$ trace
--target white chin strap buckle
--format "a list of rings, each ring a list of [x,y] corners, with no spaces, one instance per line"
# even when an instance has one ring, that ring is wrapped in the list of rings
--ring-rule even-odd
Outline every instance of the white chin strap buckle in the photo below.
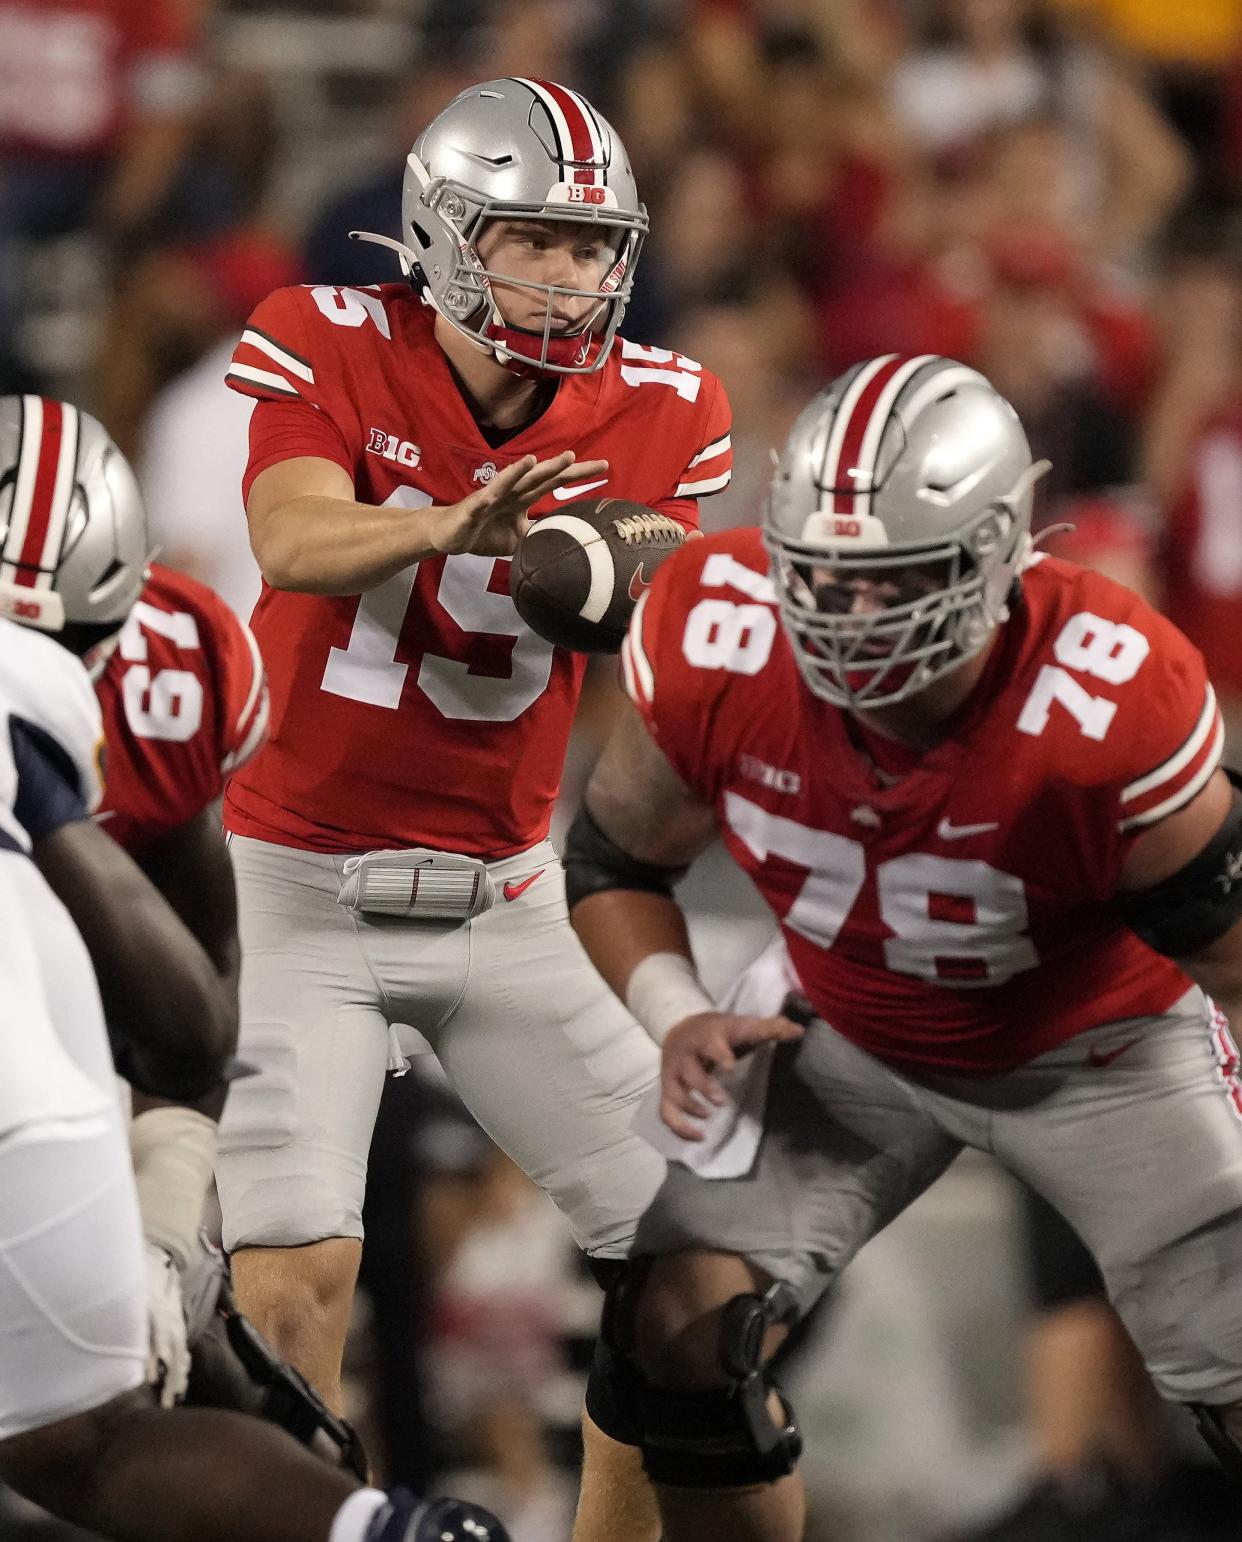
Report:
[[[465,922],[489,910],[495,902],[495,887],[485,864],[479,859],[420,848],[398,851],[378,851],[348,858],[345,863],[337,902],[344,907],[363,914],[442,922]]]

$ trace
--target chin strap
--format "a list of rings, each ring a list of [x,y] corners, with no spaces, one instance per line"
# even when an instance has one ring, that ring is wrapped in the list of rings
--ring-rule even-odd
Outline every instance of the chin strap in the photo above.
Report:
[[[557,372],[543,367],[548,364],[567,368],[576,368],[586,364],[594,334],[586,333],[549,337],[544,348],[543,334],[491,322],[484,328],[484,338],[498,345],[495,354],[498,362],[512,373],[521,377],[547,377]]]

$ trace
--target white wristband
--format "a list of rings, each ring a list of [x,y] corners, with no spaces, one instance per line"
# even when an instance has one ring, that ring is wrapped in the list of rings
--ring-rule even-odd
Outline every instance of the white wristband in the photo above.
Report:
[[[183,1271],[198,1252],[198,1236],[206,1194],[212,1175],[216,1150],[217,1128],[214,1122],[196,1111],[180,1106],[157,1107],[139,1115],[130,1125],[130,1146],[145,1238],[167,1251]]]
[[[667,951],[648,955],[632,971],[625,989],[625,1005],[658,1046],[662,1045],[670,1030],[686,1018],[697,1014],[717,1011],[716,1005],[704,988],[690,959],[680,953]]]

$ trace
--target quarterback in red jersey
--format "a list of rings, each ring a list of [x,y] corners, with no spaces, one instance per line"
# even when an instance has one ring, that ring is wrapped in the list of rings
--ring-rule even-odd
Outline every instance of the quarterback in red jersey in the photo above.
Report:
[[[595,769],[566,857],[572,921],[597,967],[664,1048],[659,1111],[644,1112],[671,1165],[635,1243],[643,1263],[613,1311],[619,1370],[641,1408],[643,1448],[670,1542],[715,1537],[791,1542],[802,1534],[797,1424],[767,1377],[764,1354],[865,1243],[970,1145],[989,1151],[1064,1213],[1098,1258],[1112,1299],[1165,1395],[1192,1404],[1217,1455],[1242,1477],[1242,1318],[1225,1286],[1242,1260],[1242,1083],[1228,1019],[1242,1013],[1242,807],[1221,767],[1222,723],[1201,658],[1177,630],[1126,589],[1032,550],[1032,489],[1039,474],[1015,414],[979,374],[944,358],[886,356],[855,367],[812,403],[794,427],[775,475],[763,529],[712,536],[668,560],[636,611],[622,660],[633,705]],[[719,1010],[696,979],[670,882],[718,833],[772,907],[783,933]]]
[[[234,1089],[217,1169],[226,1236],[244,1308],[313,1382],[334,1398],[360,1247],[367,1152],[384,1075],[427,1040],[478,1121],[561,1206],[580,1244],[598,1260],[622,1260],[664,1163],[629,1127],[633,1104],[658,1073],[656,1049],[602,988],[567,926],[559,862],[546,837],[585,660],[528,631],[509,598],[508,561],[529,520],[602,490],[693,529],[699,499],[730,479],[730,414],[721,384],[694,360],[617,336],[647,222],[621,142],[586,100],[554,82],[507,78],[466,90],[422,133],[407,163],[400,256],[409,281],[356,290],[323,286],[277,292],[256,310],[232,357],[229,384],[256,398],[245,492],[252,543],[266,582],[252,621],[272,680],[271,743],[229,783],[224,811],[239,882],[243,956],[241,1052],[261,1073]],[[655,1536],[657,1521],[603,1496],[592,1518],[590,1450],[578,1538]],[[592,1415],[621,1437],[621,1419],[587,1394]]]

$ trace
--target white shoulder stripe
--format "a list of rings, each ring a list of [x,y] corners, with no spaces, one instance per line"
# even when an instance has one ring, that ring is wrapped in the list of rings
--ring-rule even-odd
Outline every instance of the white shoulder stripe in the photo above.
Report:
[[[1224,744],[1224,722],[1217,717],[1216,732],[1208,755],[1202,767],[1189,782],[1163,802],[1144,812],[1119,821],[1118,830],[1123,831],[1153,824],[1186,805],[1202,790],[1219,766]]]
[[[272,340],[251,328],[246,328],[239,341],[265,354],[291,374],[309,384],[314,384],[314,373],[310,366]]]
[[[222,773],[227,776],[244,766],[261,747],[266,737],[269,725],[270,713],[270,699],[265,689],[263,695],[249,732],[241,745],[223,760],[221,767]]]
[[[643,615],[650,591],[646,590],[641,596],[635,608],[627,637],[630,647],[631,661],[638,686],[643,699],[649,703],[654,699],[654,672],[643,647],[642,638]]]
[[[1209,682],[1206,690],[1205,703],[1200,717],[1190,735],[1181,748],[1156,769],[1125,787],[1120,795],[1122,803],[1141,797],[1177,775],[1197,754],[1207,739],[1215,721],[1217,705],[1214,690]]]
[[[702,449],[689,463],[686,470],[691,469],[731,449],[731,435],[727,434]]]
[[[731,481],[731,471],[726,471],[721,475],[703,480],[679,483],[674,492],[674,497],[695,497],[709,494],[720,491]]]
[[[641,700],[636,680],[629,637],[627,633],[620,651],[620,658],[624,688],[629,698],[637,703]]]
[[[239,624],[250,653],[252,668],[252,678],[245,702],[234,728],[234,734],[240,731],[249,718],[265,680],[265,672],[262,657],[256,640],[249,626],[239,618]]]
[[[284,377],[249,365],[232,363],[227,373],[227,377],[258,385],[287,396],[300,397],[301,392]]]

